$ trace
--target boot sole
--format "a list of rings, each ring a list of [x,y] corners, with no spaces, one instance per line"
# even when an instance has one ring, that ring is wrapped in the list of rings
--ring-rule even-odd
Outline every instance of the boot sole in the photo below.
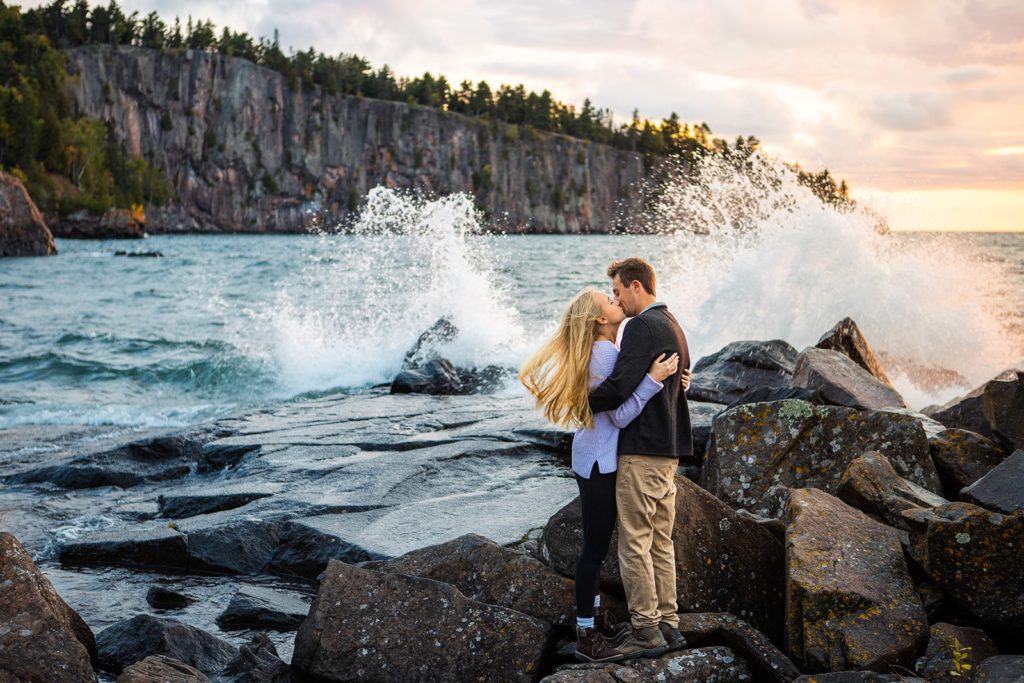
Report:
[[[577,651],[576,650],[575,656],[578,660],[593,663],[609,663],[621,661],[625,659],[625,656],[621,654],[606,658],[591,658]]]

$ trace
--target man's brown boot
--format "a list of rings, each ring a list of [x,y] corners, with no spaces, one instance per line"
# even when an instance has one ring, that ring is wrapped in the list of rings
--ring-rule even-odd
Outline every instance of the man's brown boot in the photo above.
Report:
[[[609,617],[608,610],[600,607],[595,607],[594,612],[595,628],[603,635],[605,639],[611,646],[616,647],[624,640],[631,630],[631,626],[629,622],[612,623]]]
[[[600,632],[593,628],[583,628],[576,626],[577,639],[575,652],[577,659],[590,662],[613,662],[620,661],[624,658],[622,653],[609,645]]]
[[[687,642],[679,629],[665,622],[660,622],[659,629],[663,637],[667,643],[667,651],[671,652],[681,650],[687,646]]]
[[[629,634],[617,648],[627,659],[642,657],[656,657],[666,653],[668,646],[658,626],[639,628],[633,626]]]

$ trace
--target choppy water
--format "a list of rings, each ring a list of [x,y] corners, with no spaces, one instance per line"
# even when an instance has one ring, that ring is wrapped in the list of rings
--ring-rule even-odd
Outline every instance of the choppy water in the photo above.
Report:
[[[708,174],[703,185],[683,185],[652,212],[667,234],[650,236],[482,236],[469,199],[457,196],[429,203],[385,191],[374,192],[353,234],[320,236],[156,236],[137,243],[58,240],[58,257],[0,261],[0,427],[31,423],[177,426],[310,392],[360,388],[390,381],[417,335],[446,314],[464,331],[448,355],[462,364],[518,364],[552,326],[564,303],[584,285],[608,288],[604,270],[612,259],[635,254],[649,259],[659,272],[659,294],[676,312],[688,334],[694,359],[737,339],[783,338],[802,349],[847,314],[858,322],[908,400],[916,408],[960,394],[1024,359],[1024,234],[878,234],[872,215],[829,210],[789,182],[764,191]],[[160,251],[164,258],[114,257],[117,249]],[[963,377],[949,381],[950,369]]]

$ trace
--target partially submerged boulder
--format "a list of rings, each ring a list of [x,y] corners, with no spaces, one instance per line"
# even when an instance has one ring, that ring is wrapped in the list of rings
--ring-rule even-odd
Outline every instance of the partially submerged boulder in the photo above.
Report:
[[[1017,450],[984,476],[960,492],[961,499],[992,510],[1008,514],[1024,508],[1024,450]]]
[[[852,461],[844,474],[838,490],[838,497],[850,505],[862,511],[879,517],[888,525],[899,528],[907,528],[906,520],[900,513],[905,509],[925,507],[934,507],[945,504],[947,500],[899,476],[885,456],[877,452],[869,451]]]
[[[554,635],[551,627],[541,621],[512,610],[470,600],[451,585],[423,578],[377,572],[334,561],[330,562],[310,611],[296,637],[292,666],[303,673],[325,680],[365,681],[376,680],[482,680],[533,681]]]
[[[181,609],[195,602],[195,599],[185,594],[159,586],[153,586],[147,591],[146,598],[147,602],[152,608],[166,610]]]
[[[405,369],[396,376],[391,385],[391,394],[419,393],[437,395],[451,395],[464,393],[462,381],[456,368],[446,359],[435,359],[427,362],[424,366]]]
[[[0,257],[35,256],[53,255],[57,253],[53,237],[42,216],[21,181],[10,174],[0,171]]]
[[[237,653],[236,648],[207,632],[174,619],[157,617],[145,614],[141,614],[108,626],[96,636],[100,665],[104,670],[119,673],[126,667],[151,655],[163,655],[180,661],[199,670],[208,676],[216,676]]]
[[[737,341],[729,344],[717,352],[698,360],[692,368],[693,376],[687,395],[690,400],[727,404],[737,400],[750,390],[763,387],[771,389],[789,388],[798,353],[794,347],[782,340],[767,341]]]
[[[889,407],[906,408],[906,402],[890,385],[878,379],[841,352],[811,347],[804,350],[797,359],[791,386],[819,392],[831,403],[867,410],[877,410]]]
[[[815,489],[799,489],[792,492],[786,509],[787,531],[786,551],[787,571],[787,641],[790,656],[808,670],[821,672],[848,669],[888,670],[889,665],[908,665],[928,633],[927,618],[908,571],[897,531],[873,520],[825,492]]]
[[[816,345],[817,348],[841,352],[881,382],[891,387],[892,384],[858,326],[849,316],[840,321],[820,338]]]
[[[0,587],[2,591],[0,602],[0,680],[91,682],[95,679],[92,666],[97,660],[96,642],[92,632],[79,615],[60,598],[49,581],[36,567],[20,542],[11,534],[0,532]]]
[[[929,440],[930,454],[941,479],[946,497],[956,499],[961,489],[980,479],[1003,460],[1009,454],[1002,446],[977,433],[957,428],[951,428],[943,431]]]
[[[866,451],[876,451],[885,455],[900,475],[931,491],[941,490],[937,474],[929,456],[925,432],[919,421],[912,416],[881,411],[865,411],[835,406],[816,406],[802,401],[789,400],[777,402],[745,405],[724,412],[715,419],[713,448],[709,449],[701,475],[701,485],[733,508],[744,508],[764,517],[780,517],[781,487],[815,487],[835,494],[843,473],[850,462]]]

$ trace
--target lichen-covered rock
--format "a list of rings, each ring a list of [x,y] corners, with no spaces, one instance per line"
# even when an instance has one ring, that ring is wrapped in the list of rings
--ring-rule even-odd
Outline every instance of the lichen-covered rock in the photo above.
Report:
[[[779,540],[755,521],[740,515],[690,480],[676,476],[676,509],[673,533],[675,551],[678,606],[680,611],[729,612],[738,615],[780,642],[782,630],[783,547]],[[582,546],[582,526],[578,498],[553,516],[545,528],[541,541],[542,557],[555,570],[574,577],[576,561]],[[602,565],[602,583],[615,593],[622,591],[617,559],[615,534],[609,553]]]
[[[949,501],[899,476],[886,457],[877,452],[869,451],[852,461],[844,474],[838,490],[838,497],[850,505],[862,511],[879,517],[891,526],[907,529],[907,521],[900,513],[906,509],[922,507],[936,507]]]
[[[841,352],[881,382],[891,387],[892,384],[863,334],[852,318],[846,317],[821,337],[816,345],[817,348]]]
[[[60,598],[49,581],[36,567],[20,542],[11,534],[0,532],[0,681],[94,681],[93,664],[96,659],[96,643],[92,632],[79,615]]]
[[[902,514],[914,524],[911,536],[911,555],[921,566],[932,582],[970,615],[984,624],[1024,631],[1024,551],[1024,509],[1005,516],[965,502],[953,502],[930,510],[907,510]]]
[[[197,669],[173,658],[162,655],[150,655],[144,659],[127,666],[117,679],[117,683],[208,683],[211,679]]]
[[[752,389],[763,387],[782,389],[789,387],[798,354],[794,347],[782,340],[766,341],[738,341],[730,343],[717,352],[698,360],[692,368],[693,376],[687,395],[690,400],[727,404],[734,402]]]
[[[540,679],[540,683],[644,683],[644,678],[634,669],[617,663],[601,664],[567,664],[557,667],[552,674]]]
[[[925,413],[950,428],[960,428],[980,434],[997,442],[1009,450],[1024,446],[1024,372],[1017,370],[1007,370],[965,395],[954,399],[942,406],[926,408]]]
[[[908,677],[901,674],[885,674],[868,671],[843,671],[836,672],[801,676],[795,679],[793,683],[925,683],[922,679],[914,677]]]
[[[939,622],[931,626],[929,640],[924,656],[916,662],[915,671],[931,683],[959,683],[964,679],[970,679],[968,672],[978,668],[978,663],[999,653],[992,640],[980,629]],[[961,673],[957,671],[954,655],[958,651],[963,657],[960,663],[969,665]]]
[[[800,673],[791,660],[769,640],[767,636],[753,627],[745,621],[727,613],[680,613],[679,618],[679,628],[690,647],[705,643],[722,643],[738,654],[750,665],[758,681],[771,681],[775,683],[788,683]]]
[[[929,440],[930,453],[940,477],[946,497],[954,499],[959,495],[960,490],[981,478],[1002,461],[1009,454],[1002,446],[979,434],[962,429],[952,428],[943,431]]]
[[[96,636],[101,669],[119,674],[125,667],[153,655],[163,655],[180,661],[199,670],[208,676],[216,676],[237,653],[237,648],[207,632],[177,620],[141,614],[108,626]]]
[[[1024,450],[1017,450],[983,477],[961,491],[960,495],[961,499],[989,509],[1008,514],[1020,509],[1024,509]]]
[[[0,170],[0,257],[33,256],[42,256],[56,254],[56,249],[53,238],[38,209],[19,179]]]
[[[894,664],[908,665],[928,632],[927,618],[908,571],[897,531],[873,520],[834,497],[818,489],[801,489],[792,491],[786,511],[787,531],[786,551],[787,571],[787,643],[790,656],[808,670],[821,672],[860,669],[884,671]]]
[[[533,681],[550,644],[554,631],[544,622],[515,611],[470,600],[451,585],[424,578],[378,572],[334,561],[330,562],[308,616],[297,633],[292,666],[302,672],[326,680],[364,681],[377,680],[429,681],[440,680],[483,680]]]
[[[868,410],[876,410],[888,407],[906,407],[905,401],[890,385],[880,380],[841,352],[821,348],[809,347],[799,354],[791,382],[793,387],[819,391],[830,403]]]
[[[668,683],[745,683],[754,680],[753,673],[745,660],[727,647],[720,645],[670,653],[657,658],[628,660],[618,664],[571,664],[559,666],[551,675],[541,679],[542,683],[637,683],[649,681]]]
[[[815,487],[833,493],[837,491],[843,473],[850,462],[866,451],[878,451],[886,457],[900,475],[934,492],[941,489],[937,474],[929,456],[925,432],[919,421],[912,416],[882,411],[864,411],[836,406],[817,406],[801,401],[788,401],[743,405],[724,412],[715,419],[713,447],[709,449],[701,475],[701,486],[734,508],[744,508],[761,516],[780,517],[781,487]]]
[[[972,678],[972,683],[1024,683],[1024,655],[999,655],[987,658],[979,664]]]

